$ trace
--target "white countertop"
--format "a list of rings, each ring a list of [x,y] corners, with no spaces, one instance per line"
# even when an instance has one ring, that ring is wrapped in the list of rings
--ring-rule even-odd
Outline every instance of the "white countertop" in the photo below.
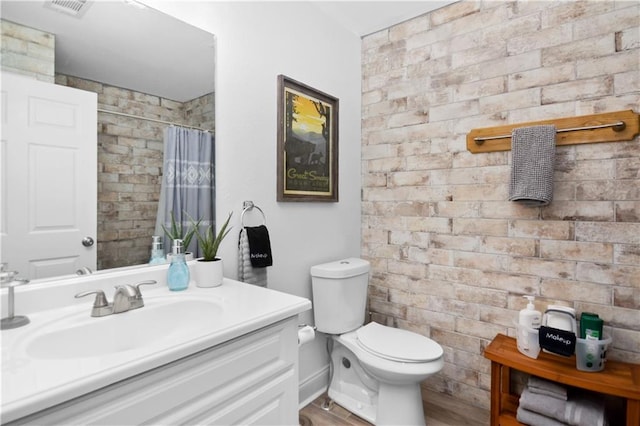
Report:
[[[76,303],[55,309],[29,312],[30,324],[17,329],[1,331],[2,355],[2,371],[1,416],[3,424],[93,391],[116,382],[166,364],[202,350],[225,342],[311,309],[311,302],[307,299],[231,280],[225,279],[222,286],[214,288],[199,288],[192,285],[183,292],[171,292],[162,284],[142,288],[145,304],[143,308],[102,318],[90,318],[93,297],[84,298],[82,303]],[[166,306],[174,300],[189,303],[189,301],[209,301],[217,305],[215,317],[203,318],[203,324],[186,326],[184,333],[172,331],[170,339],[153,340],[138,347],[97,356],[93,354],[81,354],[72,358],[50,354],[42,357],[34,356],[27,349],[34,339],[49,330],[55,329],[56,324],[78,318],[83,322],[112,321],[135,323],[134,319],[138,319],[162,304]],[[179,323],[183,315],[172,310],[167,316],[176,316],[175,321]],[[162,317],[163,323],[166,328],[167,318]],[[193,312],[189,319],[193,325]]]

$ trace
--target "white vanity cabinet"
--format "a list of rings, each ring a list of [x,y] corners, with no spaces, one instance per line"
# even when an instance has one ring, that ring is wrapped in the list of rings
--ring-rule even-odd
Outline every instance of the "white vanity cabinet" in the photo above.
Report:
[[[152,424],[173,425],[183,424],[214,425],[250,424],[263,425],[298,425],[298,375],[297,314],[270,325],[164,365],[136,375],[84,395],[8,423],[5,426],[25,424],[48,425],[52,424],[63,425],[79,424],[126,425]]]

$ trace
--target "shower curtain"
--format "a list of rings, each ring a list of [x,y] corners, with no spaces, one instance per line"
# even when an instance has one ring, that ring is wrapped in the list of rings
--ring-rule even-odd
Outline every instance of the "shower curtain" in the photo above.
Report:
[[[165,128],[164,143],[164,151],[163,174],[155,234],[163,236],[165,253],[169,253],[171,249],[171,242],[162,229],[161,225],[171,229],[171,214],[173,214],[177,223],[181,223],[185,230],[191,227],[190,217],[196,221],[201,220],[200,229],[205,231],[208,226],[212,226],[215,231],[215,215],[214,201],[215,187],[214,183],[215,169],[214,139],[209,132],[173,126]],[[193,253],[194,258],[201,257],[196,236],[185,250]]]

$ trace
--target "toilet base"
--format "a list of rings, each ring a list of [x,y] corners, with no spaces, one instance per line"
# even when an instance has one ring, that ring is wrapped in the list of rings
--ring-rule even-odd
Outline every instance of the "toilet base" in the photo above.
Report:
[[[356,400],[352,395],[330,388],[328,394],[333,401],[348,411],[375,425],[376,424],[376,412],[377,404],[369,404],[360,400]]]
[[[352,413],[377,426],[390,425],[413,425],[424,426],[425,424],[420,383],[404,384],[392,384],[379,381],[366,371],[353,353],[338,341],[334,341],[334,346],[331,354],[334,370],[328,393],[329,397],[336,403]]]
[[[380,385],[378,399],[378,407],[375,424],[379,426],[386,425],[402,425],[425,426],[424,412],[420,386],[419,384],[409,385],[396,385],[381,383]]]
[[[425,426],[425,421],[420,386],[404,386],[390,385],[381,383],[376,404],[369,404],[362,400],[357,400],[348,393],[344,393],[334,389],[329,388],[329,397],[335,402],[352,413],[377,426],[391,426],[400,425]]]
[[[336,403],[351,412],[371,423],[375,423],[376,411],[378,404],[378,383],[363,370],[355,355],[338,342],[334,342],[334,347],[331,356],[334,370],[328,392],[329,397]]]

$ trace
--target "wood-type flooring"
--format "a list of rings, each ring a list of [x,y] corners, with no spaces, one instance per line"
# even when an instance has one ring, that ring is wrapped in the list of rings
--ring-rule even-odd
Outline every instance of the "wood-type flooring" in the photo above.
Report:
[[[423,403],[425,415],[426,426],[489,426],[490,414],[488,410],[463,404],[447,395],[423,390]],[[329,410],[322,409],[323,404],[327,398],[326,394],[323,394],[305,407],[300,412],[300,426],[372,426],[370,423],[356,416],[337,404],[332,402]]]

